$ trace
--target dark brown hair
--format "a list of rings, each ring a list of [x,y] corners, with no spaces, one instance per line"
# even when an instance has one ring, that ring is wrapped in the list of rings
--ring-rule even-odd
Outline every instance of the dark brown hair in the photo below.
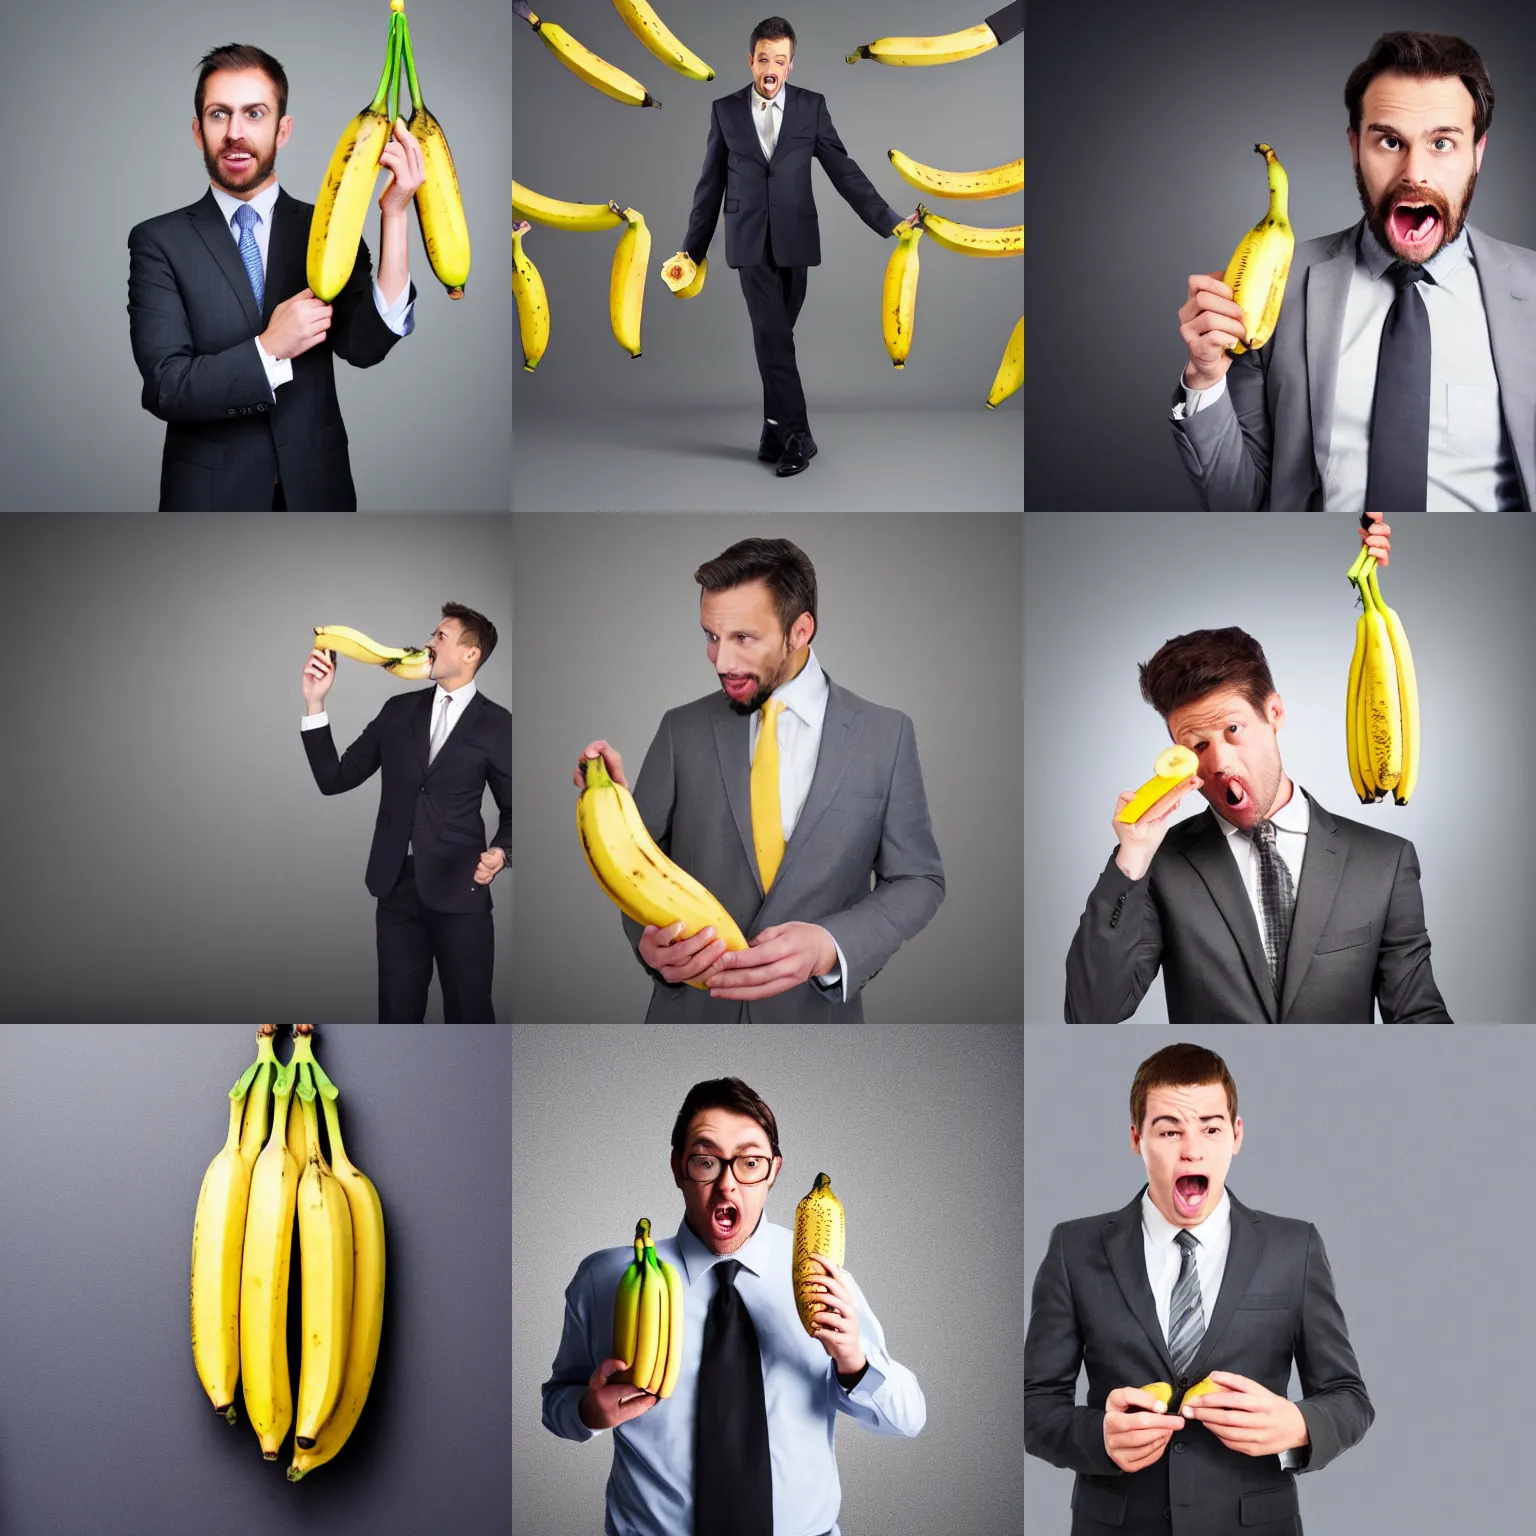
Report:
[[[253,45],[231,44],[211,49],[201,60],[195,94],[195,109],[198,122],[202,120],[206,79],[216,71],[262,70],[275,86],[277,100],[277,115],[279,119],[285,115],[288,97],[288,81],[284,69],[274,57]]]
[[[786,639],[800,613],[809,613],[817,630],[817,587],[814,566],[802,550],[788,539],[753,538],[739,541],[695,571],[695,579],[707,592],[716,593],[756,580],[764,580],[774,598],[777,614]]]
[[[1237,1119],[1238,1102],[1235,1082],[1221,1057],[1207,1048],[1189,1043],[1177,1043],[1163,1048],[1141,1063],[1135,1075],[1130,1094],[1130,1108],[1133,1126],[1140,1132],[1145,1118],[1149,1092],[1154,1088],[1194,1087],[1218,1082],[1225,1091],[1229,1119],[1234,1127]]]
[[[442,607],[442,618],[456,618],[462,625],[461,643],[480,647],[480,655],[476,663],[476,672],[487,661],[494,650],[497,642],[497,631],[491,621],[479,612],[459,603],[445,602]]]
[[[1488,71],[1476,49],[1459,37],[1431,32],[1399,31],[1379,36],[1366,59],[1352,70],[1343,92],[1351,128],[1359,135],[1363,97],[1370,82],[1380,74],[1394,72],[1420,79],[1458,76],[1474,100],[1473,142],[1480,141],[1491,123],[1495,96]]]
[[[750,44],[750,51],[754,58],[759,41],[764,39],[775,40],[782,38],[787,39],[791,45],[791,61],[794,56],[796,45],[795,33],[789,22],[781,16],[771,16],[759,23],[752,33]]]
[[[1268,698],[1276,691],[1265,656],[1258,642],[1238,627],[1215,630],[1199,630],[1167,640],[1149,661],[1138,666],[1142,697],[1166,720],[1174,709],[1221,690],[1236,689],[1262,718]]]
[[[676,1118],[672,1133],[672,1153],[677,1159],[682,1157],[689,1126],[693,1117],[703,1110],[715,1108],[726,1110],[752,1118],[764,1131],[773,1154],[780,1155],[775,1116],[767,1104],[741,1078],[727,1077],[697,1083],[689,1091]]]

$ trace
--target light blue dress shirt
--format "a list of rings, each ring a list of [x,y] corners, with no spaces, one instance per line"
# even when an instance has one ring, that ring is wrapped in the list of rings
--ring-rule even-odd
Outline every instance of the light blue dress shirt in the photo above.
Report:
[[[607,1487],[605,1536],[686,1536],[693,1528],[693,1456],[696,1392],[705,1321],[716,1287],[713,1266],[726,1256],[742,1263],[735,1284],[757,1332],[762,1364],[772,1477],[774,1536],[836,1536],[840,1493],[834,1446],[835,1417],[841,1412],[876,1433],[915,1437],[926,1420],[926,1402],[913,1373],[888,1355],[883,1331],[858,1285],[850,1277],[868,1369],[851,1392],[843,1391],[826,1350],[805,1332],[796,1313],[792,1284],[793,1233],[764,1219],[747,1243],[731,1255],[716,1255],[683,1222],[676,1237],[657,1240],[657,1256],[676,1267],[684,1284],[684,1331],[680,1373],[672,1396],[613,1430],[613,1466]],[[613,1304],[619,1278],[634,1255],[632,1246],[603,1250],[584,1259],[567,1289],[564,1331],[550,1380],[543,1385],[543,1424],[555,1434],[579,1442],[599,1434],[582,1423],[578,1409],[596,1365],[612,1355]]]

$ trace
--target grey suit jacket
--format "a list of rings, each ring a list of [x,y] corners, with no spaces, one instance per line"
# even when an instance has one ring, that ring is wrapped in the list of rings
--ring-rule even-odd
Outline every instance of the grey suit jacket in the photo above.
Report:
[[[1178,450],[1205,510],[1323,510],[1323,468],[1327,462],[1346,302],[1362,221],[1348,229],[1297,245],[1276,332],[1263,348],[1236,355],[1226,377],[1226,394],[1207,408],[1171,424]],[[1503,417],[1510,434],[1526,508],[1536,503],[1536,252],[1494,239],[1466,225],[1481,287]],[[1175,385],[1173,404],[1183,401],[1183,387]]]
[[[1451,1022],[1433,977],[1416,855],[1411,842],[1375,828],[1333,817],[1309,794],[1310,820],[1280,998],[1276,999],[1255,914],[1212,809],[1171,827],[1143,880],[1130,882],[1111,856],[1088,901],[1067,958],[1065,1020],[1069,1022],[1117,1022],[1131,1017],[1161,965],[1170,1022],[1371,1023],[1376,999],[1385,1022]]]
[[[657,844],[720,899],[749,940],[763,928],[790,921],[816,922],[830,931],[848,961],[848,1003],[811,981],[753,1004],[714,998],[700,988],[665,983],[657,972],[647,1022],[794,1022],[863,1021],[861,991],[898,948],[930,922],[944,895],[944,874],[930,824],[912,721],[903,713],[862,699],[829,678],[829,694],[813,781],[769,894],[762,890],[752,839],[748,723],[719,691],[666,712],[633,788],[637,807]],[[641,926],[624,917],[624,926],[637,955]]]
[[[1140,1196],[1118,1212],[1070,1221],[1054,1228],[1034,1285],[1024,1356],[1024,1451],[1078,1474],[1073,1496],[1072,1536],[1303,1536],[1294,1472],[1282,1469],[1279,1456],[1251,1457],[1225,1447],[1207,1427],[1188,1420],[1159,1460],[1133,1474],[1124,1473],[1109,1456],[1103,1441],[1105,1403],[1112,1389],[1166,1380],[1182,1390],[1217,1369],[1241,1374],[1286,1397],[1293,1359],[1303,1392],[1299,1407],[1310,1437],[1301,1471],[1316,1472],[1362,1439],[1374,1416],[1349,1338],[1321,1237],[1311,1223],[1247,1209],[1230,1190],[1231,1241],[1220,1289],[1197,1353],[1184,1374],[1175,1373],[1146,1274]],[[1087,1405],[1076,1405],[1076,1385],[1084,1362],[1088,1373]]]

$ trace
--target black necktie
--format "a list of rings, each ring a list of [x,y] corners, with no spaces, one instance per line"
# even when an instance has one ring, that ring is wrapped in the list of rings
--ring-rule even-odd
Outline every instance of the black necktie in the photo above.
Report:
[[[1398,261],[1386,273],[1398,290],[1384,324],[1379,347],[1369,446],[1366,509],[1387,511],[1425,511],[1427,495],[1427,462],[1430,406],[1431,350],[1429,318],[1416,284],[1435,280],[1421,267]]]
[[[718,1283],[705,1320],[697,1388],[694,1446],[694,1536],[773,1536],[772,1480],[761,1360],[755,1327],[734,1282],[741,1262],[725,1259],[714,1266]]]
[[[1259,860],[1259,889],[1264,945],[1275,993],[1279,998],[1295,902],[1295,891],[1290,869],[1276,848],[1276,828],[1272,820],[1257,821],[1250,834]]]

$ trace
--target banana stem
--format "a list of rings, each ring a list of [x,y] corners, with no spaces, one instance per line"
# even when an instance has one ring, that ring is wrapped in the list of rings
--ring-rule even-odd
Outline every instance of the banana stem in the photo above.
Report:
[[[1363,540],[1360,548],[1351,566],[1347,572],[1347,579],[1353,582],[1359,579],[1364,561],[1369,557],[1373,558],[1368,545]]]
[[[395,33],[396,14],[392,11],[387,42],[385,66],[377,90],[368,110],[375,113],[379,112],[386,102],[390,85],[394,53],[393,45]]]
[[[401,41],[403,21],[403,14],[391,12],[389,108],[389,120],[392,125],[397,116],[402,50]]]
[[[408,21],[402,12],[401,19],[403,27],[404,57],[409,80],[409,85],[414,117],[418,111],[425,111],[418,81],[410,35]]]
[[[339,1117],[332,1097],[325,1096],[322,1091],[321,1104],[325,1118],[332,1163],[350,1164],[350,1160],[344,1150],[339,1123]]]

